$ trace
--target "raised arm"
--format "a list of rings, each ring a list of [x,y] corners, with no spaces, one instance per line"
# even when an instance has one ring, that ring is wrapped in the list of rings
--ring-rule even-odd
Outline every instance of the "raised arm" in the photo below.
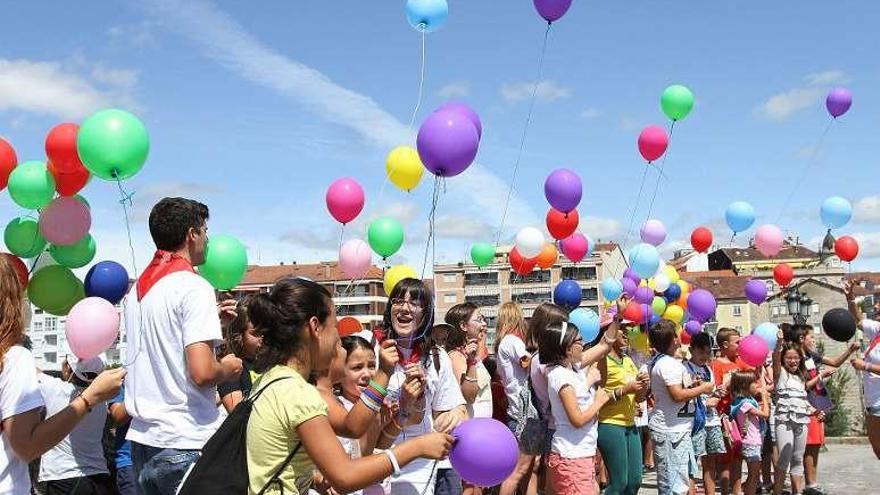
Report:
[[[773,372],[774,379],[778,379],[780,375],[781,367],[781,354],[784,341],[784,334],[782,330],[779,330],[777,334],[777,341],[776,346],[773,352],[773,358],[772,362]]]

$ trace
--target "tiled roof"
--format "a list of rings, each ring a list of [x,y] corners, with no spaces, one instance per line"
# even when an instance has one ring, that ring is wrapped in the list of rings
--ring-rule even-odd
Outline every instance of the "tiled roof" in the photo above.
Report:
[[[802,245],[791,246],[787,244],[777,255],[771,258],[766,256],[753,247],[739,247],[723,248],[719,250],[725,254],[732,262],[736,263],[762,261],[770,261],[783,262],[787,260],[800,259],[819,259],[819,254]]]
[[[303,277],[318,282],[349,281],[349,277],[342,271],[337,262],[324,262],[316,264],[289,264],[264,266],[254,265],[249,266],[240,285],[270,285],[284,278],[297,277]],[[383,272],[379,267],[371,266],[363,279],[368,280],[383,280]]]
[[[745,285],[752,278],[745,276],[738,276],[731,270],[720,270],[716,271],[696,272],[685,272],[680,274],[682,278],[691,285],[692,289],[695,287],[707,290],[713,294],[717,301],[737,299],[745,299]]]

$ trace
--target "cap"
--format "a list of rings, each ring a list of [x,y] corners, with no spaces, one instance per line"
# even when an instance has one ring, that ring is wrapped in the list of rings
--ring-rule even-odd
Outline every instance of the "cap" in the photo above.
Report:
[[[100,357],[96,357],[86,360],[81,360],[72,353],[67,355],[67,361],[73,372],[76,377],[85,382],[90,383],[105,369],[105,363]]]

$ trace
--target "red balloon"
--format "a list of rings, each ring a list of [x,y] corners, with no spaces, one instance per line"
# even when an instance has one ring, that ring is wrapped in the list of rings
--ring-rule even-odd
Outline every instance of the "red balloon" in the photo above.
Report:
[[[668,144],[668,137],[666,132],[663,128],[653,125],[645,128],[640,134],[638,138],[638,147],[640,152],[644,159],[650,163],[661,157],[666,151]]]
[[[359,332],[363,330],[363,326],[358,320],[350,316],[342,318],[337,321],[337,330],[340,337],[344,337],[352,335]]]
[[[711,247],[713,240],[712,232],[707,227],[698,227],[691,233],[691,243],[693,247],[697,252],[704,253]]]
[[[50,160],[47,164],[47,168],[54,178],[56,185],[56,191],[62,196],[72,196],[81,191],[90,180],[91,175],[87,169],[81,165],[77,165],[72,172],[60,172],[54,163]]]
[[[857,241],[850,236],[844,236],[837,239],[835,243],[835,252],[840,259],[847,262],[853,261],[857,256],[859,252],[859,246]]]
[[[794,274],[793,270],[789,264],[785,263],[779,263],[774,267],[773,272],[774,279],[780,286],[785,287],[789,285],[794,278]]]
[[[11,145],[6,141],[0,137],[0,190],[3,190],[7,186],[8,178],[11,173],[17,164],[17,157],[15,152]]]
[[[579,224],[579,215],[577,211],[573,210],[567,214],[559,211],[552,207],[548,212],[546,218],[546,224],[549,232],[554,239],[561,240],[567,238],[575,232]]]
[[[526,259],[520,254],[516,248],[513,248],[509,255],[509,262],[514,272],[520,275],[527,275],[533,270],[537,263],[536,259]]]
[[[79,125],[72,123],[62,123],[51,129],[46,138],[45,145],[46,154],[51,162],[54,162],[59,171],[66,173],[74,171],[77,166],[82,167],[83,165],[79,157],[77,150],[77,136]]]
[[[623,314],[623,318],[630,321],[635,322],[643,322],[644,317],[644,313],[641,304],[635,301],[630,301],[625,308]]]
[[[18,257],[8,253],[0,253],[1,256],[13,267],[17,274],[21,284],[21,288],[25,289],[28,284],[29,274],[28,269],[24,262]]]
[[[691,342],[691,335],[686,331],[680,331],[679,336],[681,344],[685,345],[689,345]]]

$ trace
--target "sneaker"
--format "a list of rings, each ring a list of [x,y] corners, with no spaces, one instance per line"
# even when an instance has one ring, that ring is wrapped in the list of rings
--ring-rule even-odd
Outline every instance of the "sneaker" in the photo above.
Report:
[[[823,491],[817,486],[813,486],[815,487],[806,487],[802,492],[803,495],[826,495],[824,491]]]

